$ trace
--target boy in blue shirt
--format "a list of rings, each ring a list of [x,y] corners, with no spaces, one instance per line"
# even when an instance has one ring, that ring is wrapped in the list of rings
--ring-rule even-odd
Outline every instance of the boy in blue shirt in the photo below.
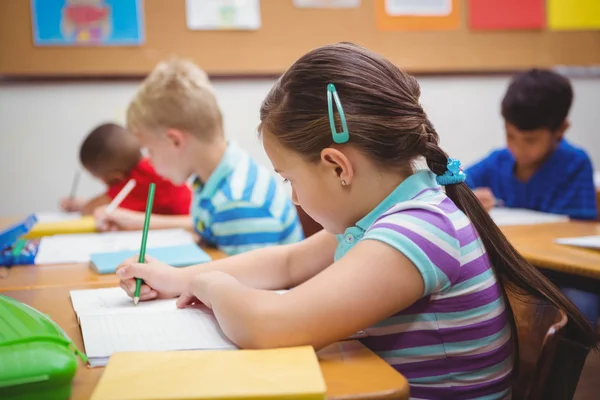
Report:
[[[502,102],[502,115],[505,121],[507,148],[494,151],[490,155],[467,170],[467,183],[488,210],[499,201],[512,208],[525,208],[550,213],[567,215],[573,219],[594,220],[598,218],[592,164],[586,152],[570,144],[563,137],[569,126],[567,119],[573,97],[572,87],[567,78],[551,71],[534,69],[517,75],[512,81]]]
[[[594,220],[598,217],[592,164],[586,152],[570,144],[563,137],[569,126],[567,118],[573,99],[573,90],[568,79],[552,71],[534,69],[515,75],[504,97],[501,108],[506,130],[507,148],[496,150],[482,160],[466,170],[467,183],[488,211],[501,201],[506,207],[531,209],[543,212],[566,215],[573,219]],[[563,291],[582,311],[595,327],[600,313],[600,303],[598,295],[563,286]]]

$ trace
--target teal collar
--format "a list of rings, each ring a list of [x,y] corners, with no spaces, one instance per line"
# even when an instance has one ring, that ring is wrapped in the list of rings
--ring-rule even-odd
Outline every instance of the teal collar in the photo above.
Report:
[[[416,172],[407,178],[396,187],[385,199],[363,218],[355,224],[364,231],[370,228],[373,223],[386,211],[396,204],[413,199],[415,197],[424,190],[429,189],[441,188],[436,182],[434,174],[428,170],[422,170]]]
[[[221,161],[212,173],[206,182],[203,182],[195,175],[193,186],[196,193],[199,193],[199,198],[212,198],[218,191],[222,181],[230,175],[234,171],[236,166],[239,162],[243,155],[242,151],[234,142],[229,142]]]

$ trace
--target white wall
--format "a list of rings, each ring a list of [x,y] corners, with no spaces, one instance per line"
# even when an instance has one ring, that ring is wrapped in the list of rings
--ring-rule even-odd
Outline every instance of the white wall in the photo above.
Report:
[[[95,125],[108,120],[123,122],[125,109],[136,88],[137,82],[55,83],[0,83],[0,194],[0,216],[22,215],[29,212],[53,210],[61,197],[68,194],[74,172],[78,165],[77,156],[79,145],[85,134]],[[448,153],[468,164],[482,156],[494,147],[504,145],[503,126],[499,111],[499,104],[509,77],[424,77],[419,79],[422,85],[422,102],[441,136],[442,144]],[[260,103],[273,83],[271,79],[257,80],[228,80],[215,82],[218,98],[224,114],[227,135],[240,143],[261,163],[270,166],[255,133]],[[597,132],[600,127],[600,79],[573,79],[576,97],[571,116],[572,127],[568,134],[573,142],[586,148],[596,165],[600,167],[600,137]],[[102,187],[86,175],[82,175],[78,195],[90,196],[100,191]]]

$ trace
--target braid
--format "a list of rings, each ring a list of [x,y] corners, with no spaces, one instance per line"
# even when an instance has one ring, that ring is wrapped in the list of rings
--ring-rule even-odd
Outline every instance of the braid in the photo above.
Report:
[[[422,149],[421,153],[425,159],[430,170],[436,175],[440,175],[444,174],[447,168],[448,160],[448,156],[441,148],[438,143],[439,139],[439,136],[435,129],[429,120],[427,120],[422,125],[423,132],[422,139]]]

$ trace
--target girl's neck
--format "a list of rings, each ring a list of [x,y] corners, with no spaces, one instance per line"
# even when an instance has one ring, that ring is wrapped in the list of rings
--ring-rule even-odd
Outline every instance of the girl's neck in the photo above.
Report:
[[[381,203],[409,176],[414,172],[412,171],[382,171],[374,171],[370,174],[364,173],[356,179],[356,185],[354,189],[355,193],[351,201],[356,205],[352,220],[354,224],[366,216]]]

